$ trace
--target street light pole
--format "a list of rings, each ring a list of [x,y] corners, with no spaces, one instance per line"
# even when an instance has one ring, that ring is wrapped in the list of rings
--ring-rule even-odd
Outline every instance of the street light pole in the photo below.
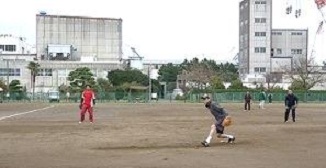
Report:
[[[9,90],[9,59],[5,60],[7,61],[7,86]]]
[[[149,84],[149,103],[151,100],[151,86],[152,88],[151,83],[151,77],[150,70],[151,64],[149,64],[148,71],[149,82],[148,80]]]

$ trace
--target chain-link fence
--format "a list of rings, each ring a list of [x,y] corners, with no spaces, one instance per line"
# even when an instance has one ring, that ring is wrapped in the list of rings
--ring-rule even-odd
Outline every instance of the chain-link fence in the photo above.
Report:
[[[143,103],[148,102],[149,98],[149,92],[97,92],[96,95],[97,102],[120,102],[139,103]],[[49,93],[38,92],[34,94],[28,92],[26,93],[0,93],[0,102],[28,102],[33,101],[50,102]],[[182,96],[175,96],[171,93],[166,93],[165,96],[161,95],[158,95],[158,99],[151,98],[152,101],[179,102],[187,102],[192,103],[201,102],[201,96],[205,93],[193,93],[185,94]],[[218,92],[208,93],[213,100],[220,102],[226,103],[239,102],[243,102],[244,100],[245,91],[230,92],[224,91],[216,91]],[[326,91],[298,91],[293,93],[298,97],[300,102],[326,102]],[[65,93],[59,93],[60,102],[79,102],[81,97],[80,93],[70,93],[69,95]],[[286,94],[285,90],[280,92],[274,92],[270,93],[266,92],[266,95],[271,94],[271,102],[283,102]],[[253,101],[258,101],[259,93],[254,91],[250,92]],[[269,102],[268,95],[266,101]]]

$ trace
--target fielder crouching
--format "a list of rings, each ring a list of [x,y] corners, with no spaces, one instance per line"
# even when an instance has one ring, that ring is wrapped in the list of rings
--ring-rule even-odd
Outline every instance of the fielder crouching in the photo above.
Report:
[[[224,134],[224,127],[230,125],[231,123],[231,118],[226,112],[218,103],[214,102],[211,101],[210,97],[205,94],[202,98],[204,101],[205,107],[210,110],[211,114],[215,117],[215,124],[211,125],[211,129],[209,134],[207,138],[202,142],[201,143],[204,147],[208,147],[210,143],[214,133],[216,130],[217,137],[220,138],[228,138],[228,143],[233,143],[235,140],[235,136],[226,134]]]
[[[79,123],[82,123],[85,119],[85,115],[87,111],[89,114],[89,119],[90,123],[93,123],[93,107],[95,104],[95,96],[93,91],[90,86],[91,85],[86,85],[86,89],[82,92],[81,100],[79,108],[80,108],[80,119]]]

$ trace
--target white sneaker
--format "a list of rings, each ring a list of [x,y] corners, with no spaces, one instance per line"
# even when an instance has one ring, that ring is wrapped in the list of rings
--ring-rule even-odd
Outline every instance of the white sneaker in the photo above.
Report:
[[[80,124],[83,122],[79,121],[79,125]]]

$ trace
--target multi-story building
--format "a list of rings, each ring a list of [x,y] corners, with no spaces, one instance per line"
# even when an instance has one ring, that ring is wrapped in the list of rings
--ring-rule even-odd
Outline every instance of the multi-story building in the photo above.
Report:
[[[37,58],[43,60],[79,60],[83,57],[92,57],[99,61],[116,61],[121,59],[122,53],[122,19],[104,18],[99,18],[76,16],[52,15],[47,15],[46,13],[36,14],[36,46]]]
[[[86,67],[90,68],[93,74],[95,79],[100,78],[107,78],[107,74],[110,70],[123,68],[118,62],[101,62],[97,61],[91,62],[59,61],[53,61],[39,60],[37,61],[34,59],[36,55],[18,54],[0,54],[0,80],[2,80],[7,84],[14,80],[19,80],[21,83],[21,85],[26,87],[27,91],[31,91],[32,84],[31,83],[31,73],[29,69],[27,69],[28,64],[32,61],[36,62],[40,64],[40,69],[36,77],[35,90],[37,92],[46,92],[51,89],[57,88],[61,85],[69,86],[69,82],[68,77],[70,72],[80,67]]]
[[[308,29],[272,29],[272,0],[244,0],[239,3],[240,16],[239,23],[239,71],[242,81],[250,83],[253,82],[266,82],[266,75],[268,74],[280,72],[285,66],[292,66],[300,59],[304,59],[307,57]]]
[[[270,59],[271,45],[272,13],[272,0],[244,0],[240,2],[240,18],[239,22],[240,27],[239,32],[239,73],[242,74],[263,73],[270,72]]]
[[[272,32],[272,40],[271,57],[272,65],[271,63],[271,68],[273,72],[277,72],[282,71],[283,68],[287,66],[291,66],[297,62],[305,59],[307,58],[308,34],[308,30],[306,29],[273,29]]]

